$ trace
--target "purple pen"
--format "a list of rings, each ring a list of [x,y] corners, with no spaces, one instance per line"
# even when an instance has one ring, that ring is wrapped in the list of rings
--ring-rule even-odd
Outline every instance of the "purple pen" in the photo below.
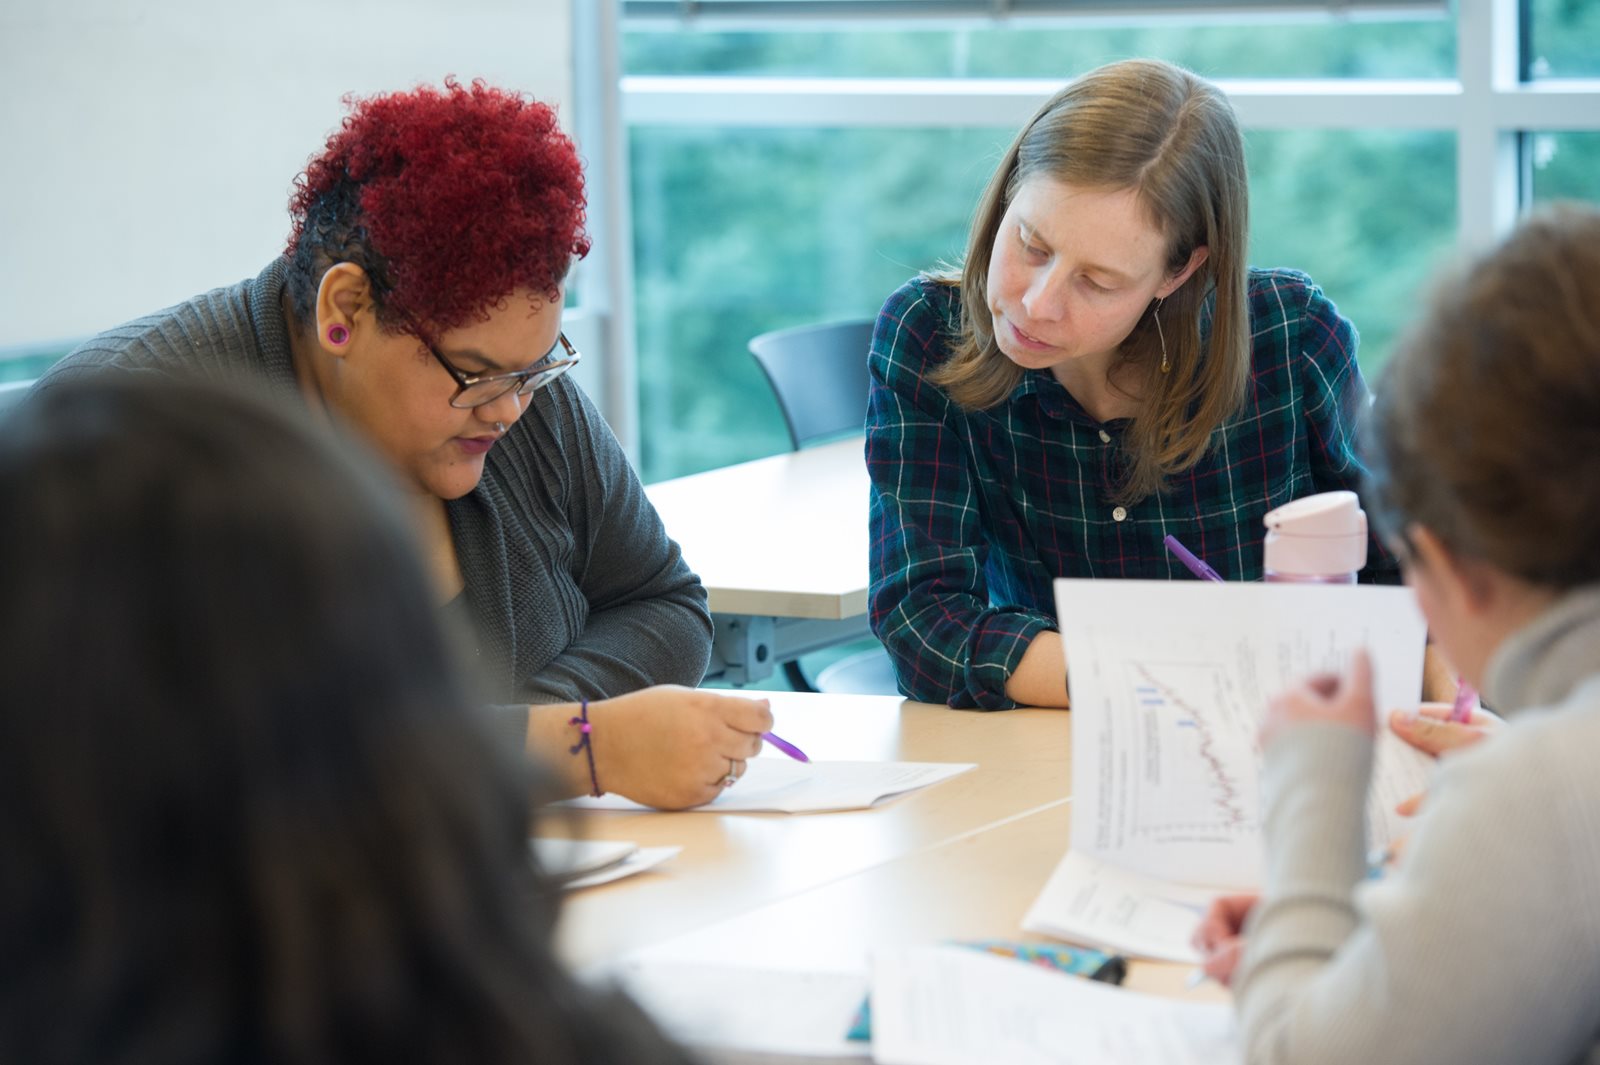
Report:
[[[770,732],[762,733],[763,739],[791,758],[804,763],[810,763],[809,757],[798,747]]]
[[[1168,550],[1181,561],[1190,572],[1201,579],[1222,582],[1223,578],[1211,567],[1180,544],[1175,537],[1169,534],[1164,537],[1164,543]]]
[[[1458,678],[1458,685],[1456,694],[1448,720],[1452,722],[1465,724],[1471,722],[1474,705],[1478,700],[1478,696],[1474,688],[1463,678]]]

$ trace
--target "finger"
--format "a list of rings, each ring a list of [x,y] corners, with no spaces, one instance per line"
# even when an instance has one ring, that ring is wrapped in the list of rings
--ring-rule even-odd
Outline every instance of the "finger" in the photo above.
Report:
[[[1237,930],[1228,919],[1212,912],[1197,927],[1190,942],[1201,954],[1209,954],[1237,934]]]
[[[1403,800],[1395,806],[1395,812],[1400,815],[1408,817],[1413,816],[1419,811],[1426,796],[1426,792],[1419,792]]]
[[[1437,718],[1396,710],[1390,714],[1390,728],[1403,740],[1412,746],[1429,754],[1436,755],[1473,744],[1483,739],[1486,734],[1484,729]]]
[[[1345,689],[1357,694],[1370,694],[1373,688],[1373,673],[1370,655],[1365,648],[1357,648],[1352,654],[1347,671]]]
[[[1411,710],[1394,712],[1441,722],[1450,722],[1452,711],[1452,705],[1447,703],[1423,703]],[[1475,728],[1491,728],[1500,720],[1493,713],[1480,706],[1472,711],[1471,719],[1467,723],[1454,722],[1458,724],[1465,724]]]
[[[715,708],[727,725],[735,730],[758,737],[773,728],[774,720],[768,700],[737,697],[718,697]]]
[[[1388,859],[1386,863],[1386,867],[1393,867],[1398,864],[1408,845],[1410,836],[1406,834],[1395,838],[1387,847]]]
[[[1259,899],[1258,894],[1240,894],[1220,897],[1217,902],[1226,918],[1232,931],[1236,932],[1241,929]]]
[[[1213,902],[1205,915],[1197,925],[1191,937],[1191,945],[1202,954],[1207,954],[1228,936],[1226,920],[1218,913],[1217,903]]]
[[[1302,687],[1310,693],[1325,699],[1330,698],[1339,690],[1341,679],[1336,673],[1319,673],[1307,677],[1303,682]]]
[[[1202,950],[1209,950],[1217,944],[1238,934],[1256,901],[1257,895],[1244,895],[1222,896],[1213,900],[1193,935],[1193,943]]]
[[[724,724],[714,739],[715,750],[724,758],[747,760],[758,755],[763,745],[762,735],[758,733],[751,733]]]
[[[1203,959],[1202,968],[1206,975],[1224,986],[1229,986],[1241,958],[1244,941],[1241,937],[1233,937]]]
[[[716,799],[724,791],[720,779],[714,783],[685,786],[674,800],[650,803],[663,810],[683,810],[705,805]]]

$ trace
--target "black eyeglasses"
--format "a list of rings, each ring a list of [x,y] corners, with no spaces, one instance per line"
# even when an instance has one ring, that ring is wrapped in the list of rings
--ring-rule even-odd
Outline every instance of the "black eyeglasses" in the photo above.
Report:
[[[556,347],[531,366],[523,370],[487,375],[468,375],[454,366],[430,344],[427,349],[459,386],[449,402],[452,407],[468,409],[488,404],[514,391],[521,396],[526,396],[546,386],[564,374],[580,361],[581,354],[561,332]],[[557,354],[557,347],[565,354]]]

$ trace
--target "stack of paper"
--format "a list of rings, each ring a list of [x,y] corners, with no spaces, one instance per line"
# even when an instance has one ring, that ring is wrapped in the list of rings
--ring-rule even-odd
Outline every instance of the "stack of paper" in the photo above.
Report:
[[[631,961],[608,973],[674,1037],[718,1064],[871,1062],[881,1065],[969,1065],[978,1061],[1013,1065],[1143,1065],[1208,1065],[1237,1060],[1232,1009],[1225,1004],[1187,1002],[1144,995],[1021,961],[953,945],[887,952],[876,957],[870,976],[866,971],[802,971],[750,964],[713,964]],[[871,1045],[845,1037],[857,1021],[869,989],[872,1004]]]
[[[683,848],[675,846],[643,848],[630,841],[577,840],[554,838],[535,838],[530,840],[530,845],[539,868],[544,874],[571,890],[605,883],[653,868],[676,856]]]
[[[1366,647],[1373,659],[1380,721],[1388,709],[1417,704],[1426,628],[1408,589],[1367,586],[1063,580],[1055,583],[1072,700],[1074,796],[1071,847],[1024,920],[1030,930],[1146,957],[1193,961],[1190,935],[1209,900],[1221,891],[1254,889],[1259,883],[1262,863],[1258,728],[1270,697],[1313,672],[1341,669],[1354,649]],[[1369,806],[1369,840],[1385,845],[1405,830],[1393,805],[1424,788],[1433,763],[1380,727],[1374,785]]]
[[[880,1065],[968,1065],[973,1062],[1002,1062],[1015,1065],[1207,1065],[1238,1060],[1231,1007],[1224,1004],[1194,1003],[1145,995],[1028,964],[954,947],[928,947],[879,957],[874,967],[872,1057]]]
[[[845,1038],[867,992],[868,978],[866,972],[789,970],[762,966],[630,961],[609,974],[675,1038],[720,1063],[765,1060],[770,1056],[789,1062],[824,1060],[866,1060],[866,1044]]]

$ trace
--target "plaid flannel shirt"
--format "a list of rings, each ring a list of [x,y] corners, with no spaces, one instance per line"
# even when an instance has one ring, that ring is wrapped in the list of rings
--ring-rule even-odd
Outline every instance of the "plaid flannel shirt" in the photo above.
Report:
[[[1370,395],[1355,358],[1356,331],[1306,275],[1290,270],[1252,270],[1247,281],[1253,367],[1244,408],[1215,432],[1206,455],[1159,494],[1127,507],[1113,503],[1119,444],[1127,419],[1098,423],[1048,371],[1027,371],[1008,399],[986,411],[965,411],[925,378],[947,356],[961,316],[958,289],[919,277],[891,295],[877,319],[871,349],[865,460],[872,480],[870,622],[894,660],[902,689],[913,698],[961,707],[1010,708],[1004,686],[1036,634],[1056,628],[1052,582],[1057,577],[1194,579],[1162,544],[1169,533],[1229,580],[1260,580],[1264,514],[1281,503],[1316,492],[1357,488],[1363,469],[1355,454],[1352,423]],[[1396,562],[1374,542],[1363,579],[1396,580]],[[1209,335],[1209,303],[1201,333]]]

